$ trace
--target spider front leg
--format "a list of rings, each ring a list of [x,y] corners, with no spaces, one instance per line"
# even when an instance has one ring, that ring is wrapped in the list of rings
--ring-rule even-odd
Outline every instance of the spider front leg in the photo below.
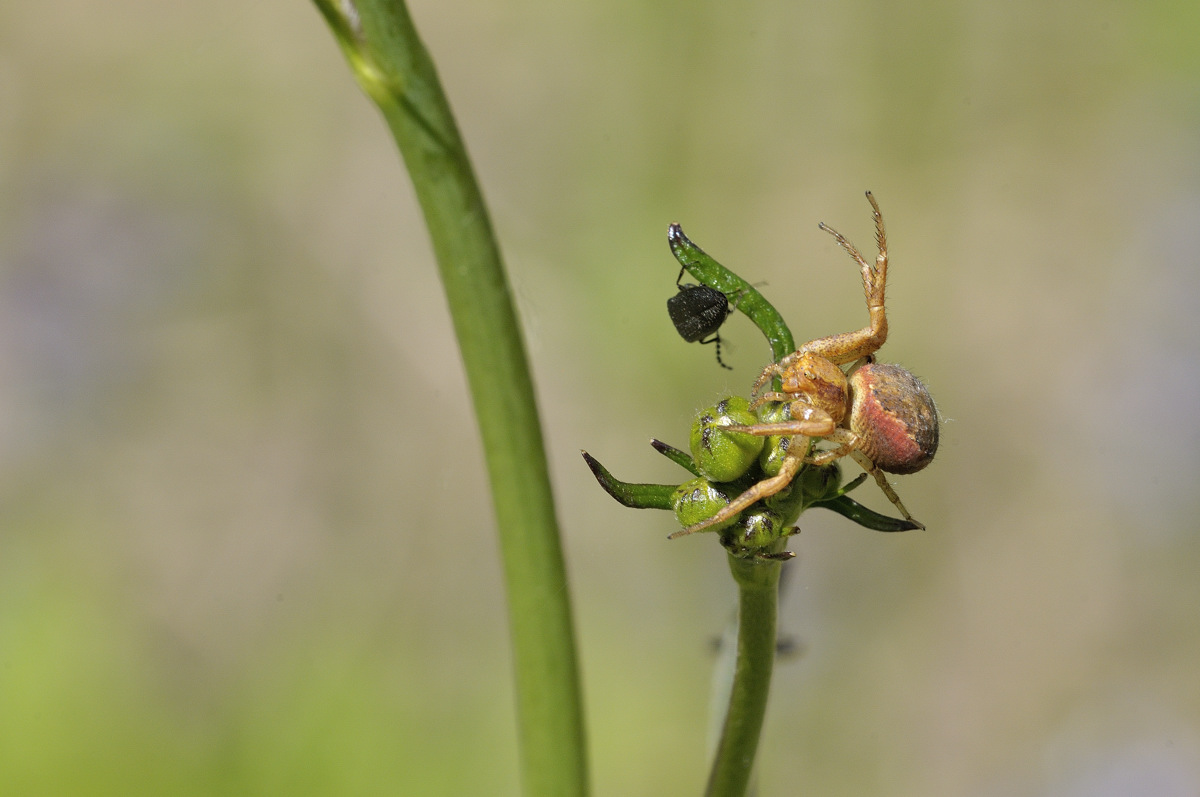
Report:
[[[804,454],[808,449],[807,441],[801,445],[794,439],[777,475],[757,482],[710,518],[669,535],[668,540],[697,532],[731,519],[757,502],[781,492],[788,486],[804,464]],[[829,414],[802,401],[794,401],[790,408],[792,420],[782,422],[748,425],[729,425],[722,428],[727,431],[735,431],[758,436],[790,435],[796,438],[823,437],[836,431],[836,422]]]
[[[788,361],[793,355],[789,355],[779,362],[770,364],[765,368],[752,387],[752,395],[759,396],[759,392],[773,376],[783,376],[785,366],[782,364]]]
[[[760,436],[773,436],[780,435],[801,436],[817,438],[827,437],[838,432],[836,420],[826,411],[813,406],[802,400],[792,401],[788,409],[791,420],[777,422],[748,425],[728,425],[725,430]],[[768,394],[768,396],[779,396],[785,399],[790,398],[781,394]],[[752,409],[758,402],[750,405]]]
[[[888,260],[885,229],[879,207],[871,192],[867,190],[866,195],[872,207],[876,230],[876,238],[878,254],[874,264],[869,263],[843,235],[820,221],[819,227],[834,236],[841,247],[860,265],[868,306],[882,305],[887,272],[887,264]]]
[[[822,222],[819,227],[834,236],[838,243],[860,266],[870,321],[870,325],[854,332],[840,334],[817,339],[805,344],[797,353],[807,352],[824,357],[839,365],[853,361],[877,351],[886,341],[888,329],[885,308],[885,295],[888,260],[885,231],[880,210],[872,194],[867,192],[867,197],[872,206],[876,229],[876,237],[879,253],[874,263],[869,263],[844,236]]]
[[[668,539],[673,539],[698,532],[733,518],[738,514],[759,501],[779,493],[789,485],[803,464],[801,456],[789,456],[784,459],[778,475],[762,480],[745,491],[712,517],[668,535]]]

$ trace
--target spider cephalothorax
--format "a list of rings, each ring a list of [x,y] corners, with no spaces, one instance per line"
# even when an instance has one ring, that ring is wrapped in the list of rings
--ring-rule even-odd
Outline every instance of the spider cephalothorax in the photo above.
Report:
[[[733,518],[748,507],[787,488],[804,464],[823,465],[850,454],[874,479],[903,516],[918,526],[887,481],[884,472],[904,474],[920,470],[931,461],[938,447],[938,414],[927,388],[913,375],[901,366],[874,362],[874,354],[886,341],[888,328],[884,306],[887,266],[886,236],[879,207],[871,193],[867,192],[874,216],[879,253],[874,263],[868,262],[841,234],[821,223],[860,266],[870,321],[869,325],[857,331],[815,339],[765,369],[754,384],[752,410],[774,401],[785,404],[789,419],[777,422],[730,426],[726,430],[760,436],[791,436],[788,450],[777,475],[759,481],[710,518],[675,533],[672,537],[700,531]],[[835,447],[818,450],[810,444],[812,440],[828,441]],[[763,390],[775,376],[780,379],[780,390]],[[848,374],[841,366],[850,365]]]

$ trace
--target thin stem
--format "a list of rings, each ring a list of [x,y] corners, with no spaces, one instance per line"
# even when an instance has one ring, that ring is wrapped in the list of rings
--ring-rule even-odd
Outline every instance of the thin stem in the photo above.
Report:
[[[706,791],[707,797],[743,797],[750,781],[766,708],[776,646],[776,618],[781,562],[741,557],[729,557],[730,568],[738,587],[738,618],[737,661],[727,712]]]
[[[362,88],[379,106],[399,146],[425,216],[458,340],[479,425],[491,484],[507,588],[517,690],[519,734],[525,795],[536,797],[586,795],[587,781],[582,709],[569,597],[537,408],[518,319],[484,201],[431,58],[420,41],[402,0],[314,0],[335,36]]]

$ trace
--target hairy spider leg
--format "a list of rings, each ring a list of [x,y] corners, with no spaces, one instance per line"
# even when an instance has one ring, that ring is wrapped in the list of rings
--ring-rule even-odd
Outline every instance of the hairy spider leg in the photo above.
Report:
[[[784,460],[777,475],[760,481],[744,492],[716,514],[706,520],[668,535],[669,540],[701,531],[716,524],[729,520],[758,501],[776,494],[788,486],[803,464],[802,458],[789,455]]]
[[[885,473],[863,452],[859,449],[860,438],[849,430],[838,429],[823,438],[830,441],[841,443],[839,447],[827,450],[805,457],[804,463],[816,466],[822,466],[847,455],[851,455],[863,469],[872,476],[884,494],[897,509],[907,520],[923,530],[926,527],[912,516],[888,481]]]
[[[925,530],[925,525],[914,518],[905,507],[898,495],[887,480],[883,471],[876,466],[863,452],[856,450],[851,452],[851,455],[861,467],[873,476],[877,484],[884,493],[905,518],[921,530]]]
[[[785,364],[803,353],[817,354],[839,365],[859,359],[876,351],[886,342],[888,329],[885,308],[885,297],[888,257],[886,247],[886,235],[881,214],[872,193],[866,192],[872,206],[876,227],[876,239],[879,249],[879,253],[874,263],[869,263],[843,235],[822,222],[819,227],[834,236],[837,242],[860,266],[870,321],[868,326],[854,332],[838,334],[816,339],[805,344],[796,352],[780,361]]]

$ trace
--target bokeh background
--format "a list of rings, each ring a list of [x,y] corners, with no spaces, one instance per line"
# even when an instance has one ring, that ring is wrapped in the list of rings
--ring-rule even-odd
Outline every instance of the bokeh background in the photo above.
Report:
[[[765,291],[801,340],[858,327],[866,319],[855,267],[816,226],[822,219],[870,250],[869,188],[881,202],[892,248],[889,358],[925,377],[946,418],[938,461],[897,488],[928,532],[880,536],[818,510],[803,517],[780,626],[799,651],[778,665],[760,760],[762,795],[1195,795],[1200,792],[1200,370],[1200,5],[1182,0],[1135,2],[466,3],[420,0],[412,11],[441,71],[495,216],[536,373],[575,600],[597,795],[693,795],[703,788],[711,644],[733,606],[723,554],[712,536],[667,542],[669,515],[623,509],[600,491],[578,455],[583,447],[629,481],[681,481],[684,474],[648,447],[651,436],[684,445],[691,413],[725,394],[746,393],[769,351],[740,315],[724,327],[726,372],[707,348],[678,339],[664,311],[678,271],[664,240],[669,221]],[[0,6],[0,794],[517,794],[506,615],[480,447],[422,219],[388,133],[308,2],[51,2]],[[889,508],[868,484],[859,499]]]

